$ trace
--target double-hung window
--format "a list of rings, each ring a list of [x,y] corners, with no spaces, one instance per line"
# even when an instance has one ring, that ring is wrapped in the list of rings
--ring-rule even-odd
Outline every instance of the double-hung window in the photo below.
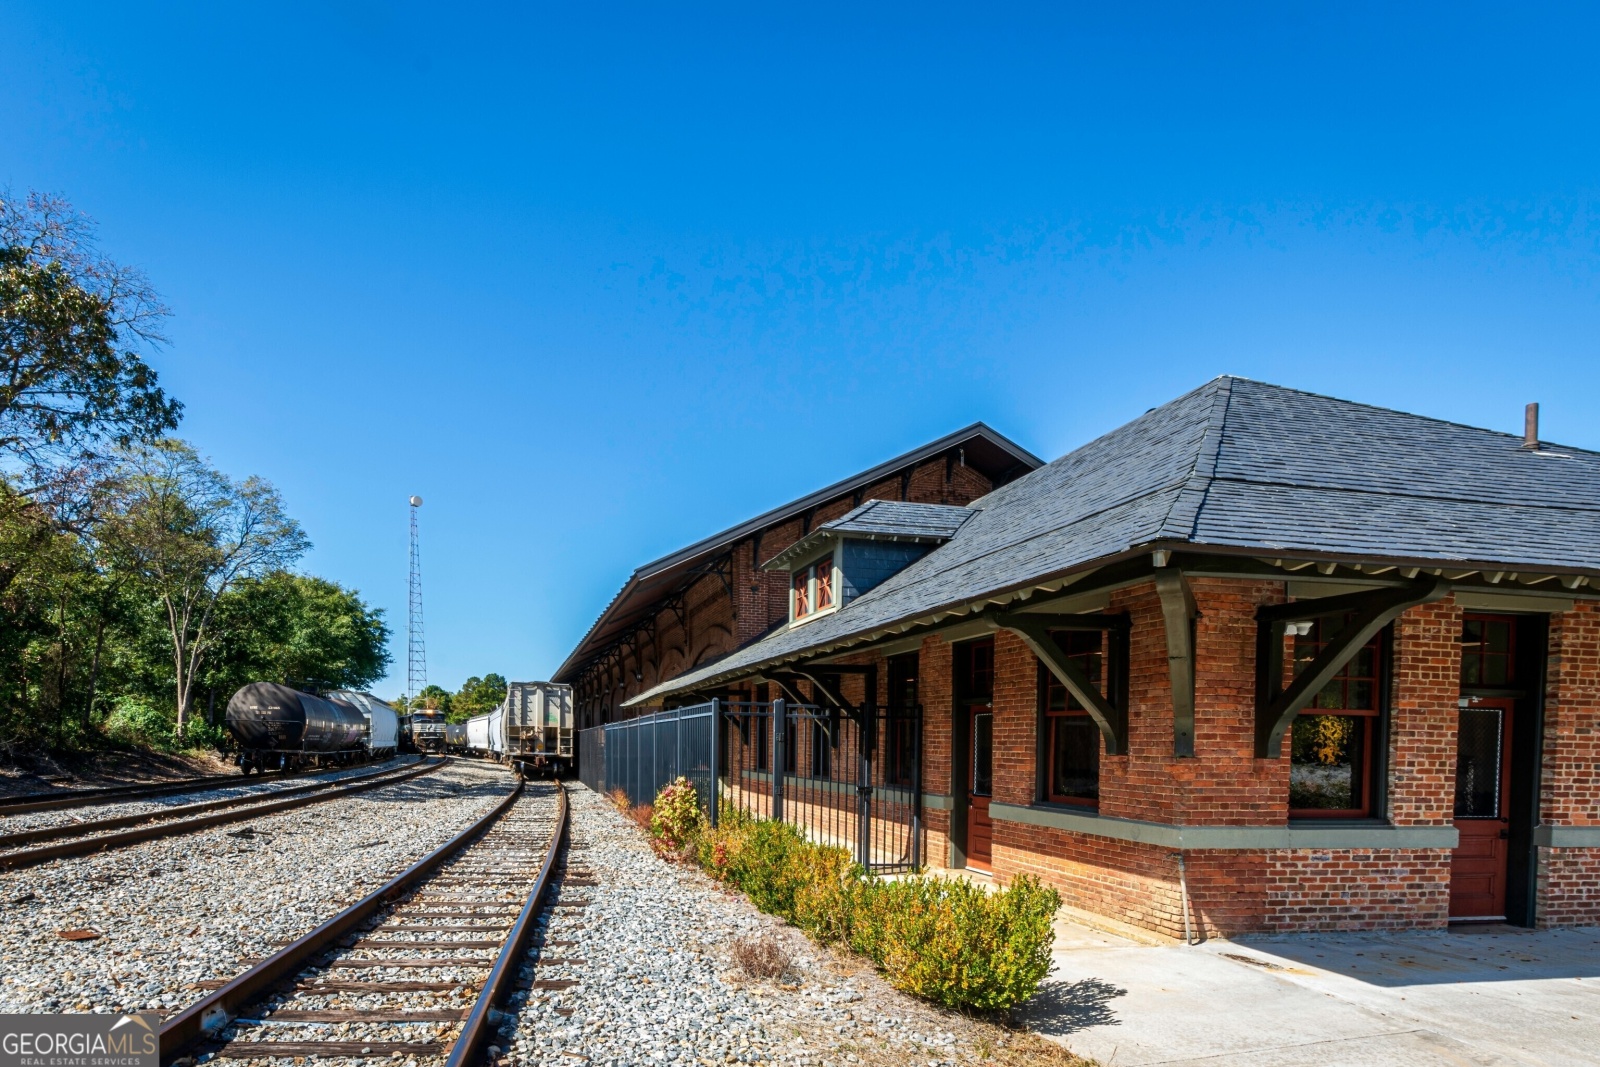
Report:
[[[1099,728],[1083,706],[1049,670],[1043,670],[1043,742],[1045,793],[1049,801],[1090,806],[1098,804],[1101,737]],[[1056,631],[1052,636],[1063,653],[1088,679],[1098,692],[1105,693],[1110,643],[1116,635],[1110,630]]]
[[[1290,738],[1290,814],[1294,817],[1358,817],[1372,815],[1377,748],[1381,741],[1384,653],[1382,633],[1360,649],[1295,719]],[[1345,619],[1326,618],[1311,622],[1308,633],[1295,635],[1293,653],[1296,674],[1317,657],[1329,637],[1343,627]]]

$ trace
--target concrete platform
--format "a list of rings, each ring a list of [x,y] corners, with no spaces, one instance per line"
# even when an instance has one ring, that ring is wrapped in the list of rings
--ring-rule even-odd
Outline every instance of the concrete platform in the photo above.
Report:
[[[1361,1067],[1368,1065],[1600,1065],[1600,928],[1533,932],[1499,925],[1452,928],[1449,932],[1300,935],[1216,940],[1197,946],[1153,946],[1068,921],[1059,923],[1052,975],[1024,1014],[1041,1032],[1110,1067],[1205,1064],[1244,1067]]]

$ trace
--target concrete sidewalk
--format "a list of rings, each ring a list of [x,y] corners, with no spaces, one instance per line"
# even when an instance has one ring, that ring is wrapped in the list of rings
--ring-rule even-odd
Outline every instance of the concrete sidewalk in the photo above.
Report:
[[[1600,928],[1534,932],[1502,926],[1452,928],[1449,932],[1300,935],[1212,941],[1199,946],[1149,945],[1068,922],[1060,923],[1049,983],[1025,1012],[1032,1026],[1107,1067],[1204,1064],[1237,1067],[1364,1067],[1368,1065],[1600,1065]]]

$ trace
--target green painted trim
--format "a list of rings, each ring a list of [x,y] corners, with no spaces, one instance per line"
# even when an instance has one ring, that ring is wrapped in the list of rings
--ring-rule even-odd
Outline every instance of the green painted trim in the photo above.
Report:
[[[1458,834],[1454,826],[1397,827],[1385,824],[1254,826],[1187,826],[1131,820],[1041,805],[1025,806],[991,802],[989,811],[992,819],[1176,849],[1235,850],[1300,849],[1454,849],[1458,843]]]
[[[1600,826],[1584,826],[1580,827],[1568,826],[1541,825],[1534,830],[1534,842],[1536,846],[1558,848],[1600,848]]]

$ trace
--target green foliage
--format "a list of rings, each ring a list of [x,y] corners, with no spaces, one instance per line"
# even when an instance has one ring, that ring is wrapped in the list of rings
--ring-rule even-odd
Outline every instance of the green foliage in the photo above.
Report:
[[[474,716],[486,713],[498,707],[504,702],[508,687],[505,677],[495,673],[490,673],[481,678],[476,676],[470,677],[456,694],[448,696],[447,711],[447,722],[463,722]]]
[[[447,721],[456,722],[465,720],[454,718],[449,715],[452,705],[452,694],[436,684],[430,684],[419,692],[413,704],[414,708],[443,710],[447,713]]]
[[[1030,999],[1049,968],[1053,918],[1061,903],[1057,892],[1024,875],[996,893],[963,880],[916,876],[891,881],[869,875],[841,848],[812,843],[790,824],[751,820],[723,807],[717,828],[701,832],[694,851],[701,865],[714,877],[744,891],[759,909],[786,919],[822,944],[843,944],[870,959],[896,987],[945,1007],[998,1012]]]
[[[162,392],[142,353],[155,341],[166,311],[139,273],[110,262],[94,249],[90,224],[62,201],[35,195],[23,201],[0,197],[0,362],[9,369],[0,385],[0,751],[81,749],[117,741],[163,748],[177,746],[178,722],[226,701],[242,682],[277,677],[361,687],[384,673],[388,632],[379,614],[335,584],[285,572],[307,543],[271,486],[257,478],[234,480],[214,469],[187,444],[161,437],[176,426],[181,407]],[[223,732],[199,722],[188,729],[188,744],[220,744]]]
[[[851,947],[874,961],[894,987],[949,1008],[970,1008],[991,1011],[1012,1007],[1030,998],[1049,969],[1053,918],[1060,905],[1059,893],[1024,874],[998,892],[963,880],[921,877],[875,882],[858,900],[849,935]]]
[[[692,782],[681,776],[659,791],[654,801],[650,826],[652,834],[669,849],[677,850],[694,843],[706,825],[706,817],[699,805],[699,798]]]
[[[92,224],[64,201],[34,193],[21,201],[0,196],[0,362],[8,371],[0,377],[0,454],[22,460],[39,479],[53,463],[73,468],[105,442],[148,441],[177,426],[182,406],[164,394],[139,350],[161,342],[159,327],[168,312],[140,273],[107,260],[94,246]]]
[[[221,633],[206,680],[230,693],[249,681],[270,680],[306,687],[364,689],[382,677],[392,658],[386,649],[390,634],[381,609],[370,608],[356,592],[320,578],[280,570],[242,580],[219,600],[217,616]]]
[[[104,725],[106,736],[119,743],[154,748],[168,748],[172,744],[175,718],[169,711],[144,698],[136,696],[126,696],[119,699]]]

